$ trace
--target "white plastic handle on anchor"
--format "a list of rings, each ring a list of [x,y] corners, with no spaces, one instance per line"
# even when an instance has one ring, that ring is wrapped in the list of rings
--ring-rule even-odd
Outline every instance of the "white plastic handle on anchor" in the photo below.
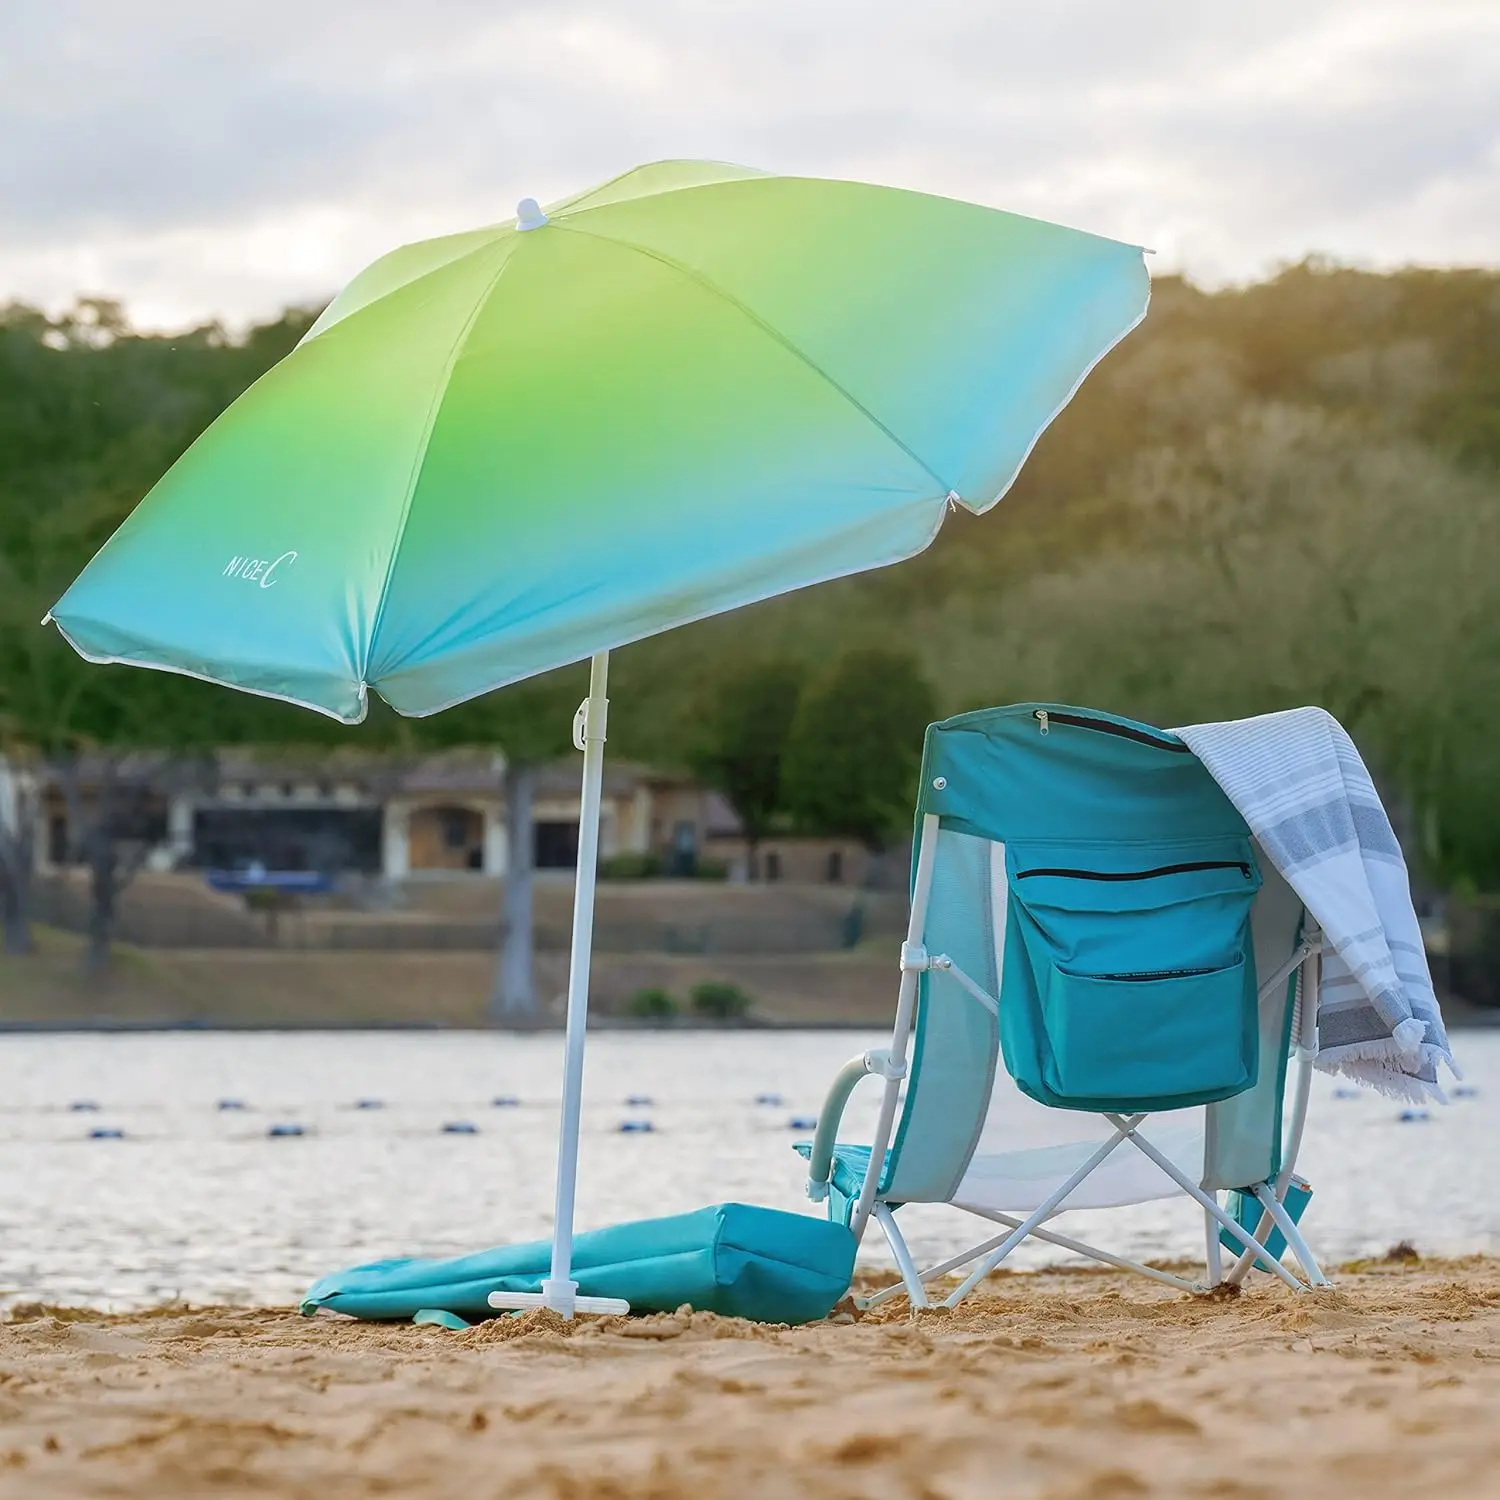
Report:
[[[504,1310],[527,1310],[551,1305],[546,1295],[542,1293],[514,1293],[497,1291],[489,1294],[487,1300],[489,1307]],[[576,1296],[571,1299],[573,1310],[578,1313],[625,1316],[630,1313],[630,1304],[627,1300],[605,1297]]]

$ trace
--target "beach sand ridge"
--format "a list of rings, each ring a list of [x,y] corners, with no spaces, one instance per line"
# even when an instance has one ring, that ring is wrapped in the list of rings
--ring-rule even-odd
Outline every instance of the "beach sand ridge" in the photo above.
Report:
[[[1115,1273],[998,1274],[960,1309],[909,1315],[904,1300],[804,1328],[772,1328],[685,1310],[639,1319],[563,1321],[539,1311],[458,1331],[233,1308],[167,1308],[121,1315],[22,1307],[0,1327],[0,1496],[10,1500],[95,1496],[430,1497],[434,1500],[702,1500],[797,1496],[1129,1500],[1144,1496],[1283,1497],[1500,1495],[1500,1260],[1477,1258],[1346,1267],[1334,1293],[1296,1295],[1263,1280],[1241,1297],[1195,1298]]]

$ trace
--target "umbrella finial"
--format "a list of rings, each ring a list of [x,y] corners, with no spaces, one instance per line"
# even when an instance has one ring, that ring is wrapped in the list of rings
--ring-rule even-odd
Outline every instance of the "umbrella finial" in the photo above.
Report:
[[[529,197],[521,199],[517,206],[517,230],[526,231],[542,227],[549,222],[548,216],[543,212],[535,199]]]

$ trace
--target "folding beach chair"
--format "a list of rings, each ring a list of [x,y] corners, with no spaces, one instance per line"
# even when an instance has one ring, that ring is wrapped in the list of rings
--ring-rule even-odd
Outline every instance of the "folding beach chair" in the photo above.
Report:
[[[1253,1264],[1296,1288],[1328,1284],[1287,1207],[1299,1205],[1293,1171],[1304,1127],[1316,1035],[1320,937],[1292,889],[1261,854],[1244,821],[1197,758],[1171,733],[1093,710],[1026,704],[963,715],[929,727],[924,748],[911,912],[891,1045],[847,1063],[830,1090],[811,1144],[808,1193],[861,1236],[872,1217],[885,1234],[903,1278],[871,1301],[906,1290],[914,1307],[928,1305],[925,1283],[973,1265],[944,1305],[953,1306],[1028,1237],[1194,1292],[1243,1278]],[[1204,1210],[1207,1275],[1195,1281],[1102,1250],[1050,1225],[1059,1212],[1136,1204],[1182,1193]],[[951,1203],[1003,1231],[940,1263],[918,1270],[895,1218],[903,1203]],[[871,1074],[884,1081],[878,1122],[870,1145],[838,1143],[839,1122],[853,1088]],[[1298,1068],[1289,1112],[1283,1109],[1290,1055]],[[1277,1257],[1290,1244],[1302,1278]],[[1238,1255],[1226,1272],[1220,1245]]]

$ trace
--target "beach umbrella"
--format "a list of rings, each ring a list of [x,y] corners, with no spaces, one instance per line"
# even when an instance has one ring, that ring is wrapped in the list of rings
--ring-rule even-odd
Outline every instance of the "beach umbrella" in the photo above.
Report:
[[[584,758],[553,1266],[544,1299],[565,1313],[575,1306],[569,1271],[609,649],[692,620],[913,555],[929,545],[952,507],[983,513],[1007,490],[1035,440],[1095,363],[1144,316],[1150,288],[1141,248],[946,198],[860,184],[778,176],[705,162],[652,164],[544,209],[525,198],[512,221],[399,248],[356,276],[290,354],[233,403],[160,480],[49,613],[85,658],[181,672],[358,722],[372,689],[401,714],[423,716],[561,664],[592,658],[589,694],[574,727]]]

